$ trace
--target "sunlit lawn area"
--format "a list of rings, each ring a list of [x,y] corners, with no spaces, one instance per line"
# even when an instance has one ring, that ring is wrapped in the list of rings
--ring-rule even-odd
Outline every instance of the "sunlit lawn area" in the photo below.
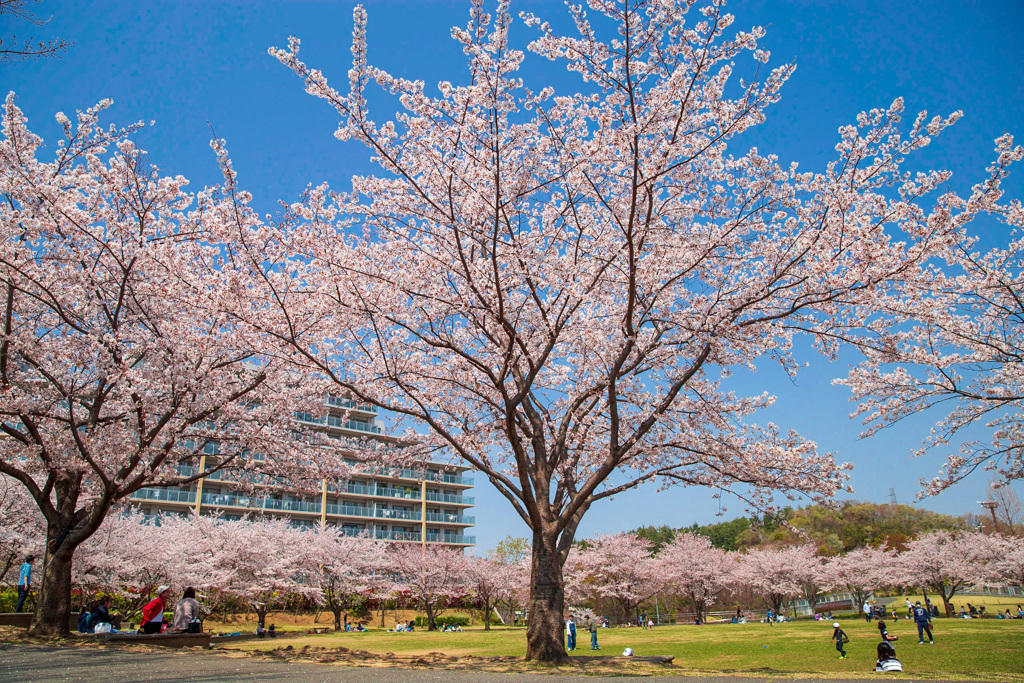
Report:
[[[695,671],[758,674],[817,674],[840,676],[871,673],[875,660],[875,647],[879,639],[876,624],[847,618],[842,624],[852,641],[846,646],[848,658],[841,661],[830,639],[831,622],[799,622],[770,626],[763,624],[692,626],[661,626],[649,632],[634,628],[602,629],[599,633],[601,652],[589,651],[589,634],[581,631],[574,656],[619,655],[628,646],[638,655],[675,655],[674,671],[691,673]],[[889,631],[901,637],[895,648],[908,676],[927,678],[971,678],[993,680],[1024,681],[1024,621],[940,619],[935,625],[935,645],[918,645],[915,626],[903,619]],[[525,630],[500,628],[488,632],[475,627],[459,633],[423,632],[397,633],[375,630],[365,633],[335,633],[269,641],[251,641],[237,645],[242,649],[268,649],[287,645],[329,648],[340,647],[409,656],[439,651],[450,656],[522,656],[525,651]]]

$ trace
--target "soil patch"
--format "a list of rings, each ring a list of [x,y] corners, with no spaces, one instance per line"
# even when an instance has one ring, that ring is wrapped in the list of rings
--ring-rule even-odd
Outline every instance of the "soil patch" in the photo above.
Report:
[[[288,646],[262,651],[231,651],[232,655],[262,660],[311,663],[364,667],[392,667],[412,669],[455,670],[497,673],[537,673],[549,668],[560,673],[581,673],[603,675],[628,674],[638,676],[664,674],[671,665],[671,658],[648,657],[640,658],[618,657],[595,657],[573,658],[570,663],[563,666],[545,667],[514,656],[476,656],[455,651],[445,652],[428,652],[378,653],[342,647],[329,648],[308,646],[298,648]]]

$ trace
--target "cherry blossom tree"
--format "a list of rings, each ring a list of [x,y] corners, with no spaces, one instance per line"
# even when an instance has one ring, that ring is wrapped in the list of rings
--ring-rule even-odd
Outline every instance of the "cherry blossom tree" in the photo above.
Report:
[[[519,563],[510,564],[503,562],[497,557],[491,555],[487,557],[467,557],[467,583],[483,614],[484,630],[490,630],[490,620],[491,614],[498,604],[513,602],[517,594],[521,592],[524,579],[528,580],[528,576],[522,572],[523,565]]]
[[[0,583],[3,583],[12,569],[18,566],[27,554],[42,554],[45,527],[43,523],[43,519],[33,501],[20,483],[0,473],[0,528],[4,529],[0,537]]]
[[[995,579],[1005,585],[1014,586],[1024,591],[1024,538],[1009,536],[997,540],[993,559],[989,565]]]
[[[898,566],[895,561],[896,553],[885,548],[861,547],[827,560],[824,565],[821,585],[834,590],[843,590],[851,592],[856,608],[864,604],[872,593],[882,587],[900,584],[897,578]]]
[[[404,594],[410,598],[418,609],[425,613],[429,630],[436,630],[435,618],[443,613],[454,602],[464,598],[470,593],[468,561],[461,550],[438,545],[394,544],[388,556],[388,565],[397,578],[391,590],[396,594]]]
[[[919,586],[942,597],[947,618],[954,616],[953,596],[965,585],[984,585],[992,579],[991,564],[998,550],[998,542],[994,537],[977,532],[958,532],[936,531],[909,542],[906,550],[898,554],[894,574],[900,580],[893,582],[906,586]]]
[[[946,208],[927,206],[926,195],[946,184],[948,173],[907,171],[907,159],[960,115],[902,126],[902,101],[858,116],[856,124],[840,128],[836,159],[820,172],[802,171],[742,142],[739,135],[763,121],[794,66],[761,71],[763,29],[737,30],[721,4],[592,0],[569,9],[576,32],[565,36],[533,14],[523,18],[538,33],[526,49],[582,78],[577,92],[529,86],[518,72],[526,54],[511,44],[509,3],[500,1],[492,17],[474,0],[469,25],[451,32],[467,56],[469,71],[463,84],[442,81],[432,95],[422,82],[400,79],[367,63],[366,11],[357,7],[347,94],[299,58],[299,39],[270,52],[304,80],[306,91],[330,104],[341,118],[335,137],[365,144],[384,174],[354,178],[351,193],[315,187],[274,227],[253,227],[234,256],[236,269],[249,268],[254,305],[236,310],[317,380],[425,428],[423,447],[445,449],[486,475],[531,530],[532,558],[527,659],[565,662],[563,569],[581,519],[594,503],[649,481],[733,490],[761,509],[771,509],[773,492],[822,498],[845,487],[845,467],[797,435],[751,417],[774,401],[768,393],[745,397],[730,391],[729,376],[768,358],[794,373],[793,339],[806,334],[820,351],[832,355],[883,293],[902,280],[918,278],[963,223],[950,221]],[[375,123],[368,110],[367,89],[372,82],[398,96],[402,109],[395,121]]]
[[[154,595],[156,587],[162,584],[172,585],[179,592],[186,587],[208,588],[215,569],[210,552],[194,552],[204,547],[202,539],[205,529],[218,523],[213,519],[171,514],[162,515],[157,519],[149,519],[138,511],[127,510],[110,515],[95,533],[82,544],[76,553],[72,580],[85,591],[84,601],[88,601],[90,594],[101,592],[114,596],[123,617],[131,620]]]
[[[300,560],[312,539],[311,532],[295,529],[286,518],[265,518],[257,520],[247,519],[221,522],[212,526],[209,535],[204,538],[205,547],[197,548],[197,554],[208,554],[212,560],[211,582],[221,591],[246,601],[257,614],[259,627],[265,626],[267,614],[280,605],[286,597],[296,596],[318,601],[323,599],[320,584],[302,580],[302,566]]]
[[[997,161],[988,168],[989,178],[974,187],[968,199],[944,194],[943,208],[954,222],[964,224],[979,216],[993,216],[1017,232],[1009,246],[979,252],[976,239],[959,235],[946,256],[950,268],[931,271],[927,279],[905,283],[903,289],[879,302],[886,314],[876,321],[874,339],[862,344],[868,359],[843,382],[849,385],[868,436],[911,415],[937,409],[947,411],[916,454],[948,445],[970,426],[982,422],[990,434],[989,440],[967,439],[956,454],[950,455],[940,475],[928,482],[920,497],[937,494],[981,467],[994,473],[997,486],[1024,477],[1024,300],[1020,295],[1024,288],[1024,211],[1019,201],[1005,201],[1003,184],[1012,165],[1024,158],[1024,147],[1013,145],[1013,136],[1005,135],[997,140]]]
[[[314,530],[306,532],[303,537],[303,549],[298,559],[309,583],[319,585],[322,591],[322,601],[333,614],[335,631],[342,630],[342,615],[355,608],[385,585],[383,577],[387,569],[385,543],[365,536],[348,536],[341,527],[334,525],[318,525]]]
[[[803,585],[807,578],[807,564],[814,556],[813,549],[808,546],[797,546],[778,549],[769,548],[761,549],[752,549],[741,555],[735,576],[738,583],[750,587],[777,616],[795,598],[805,594]]]
[[[629,532],[611,535],[603,535],[593,539],[588,539],[584,548],[579,551],[575,580],[584,594],[592,600],[609,599],[617,608],[617,615],[625,621],[629,621],[640,604],[656,594],[663,588],[665,577],[664,567],[652,556],[650,542]]]
[[[734,582],[734,577],[737,567],[735,554],[715,547],[707,537],[689,533],[681,533],[676,535],[672,542],[664,547],[658,555],[658,562],[663,565],[661,572],[665,577],[666,590],[670,593],[683,596],[688,600],[698,620],[704,623],[706,611],[718,602]]]
[[[311,457],[309,440],[294,439],[291,413],[311,400],[289,372],[255,355],[248,329],[233,325],[221,311],[232,275],[223,266],[225,231],[240,197],[226,160],[227,189],[186,194],[184,177],[161,175],[130,139],[136,128],[101,127],[99,117],[110,101],[78,114],[76,123],[58,113],[64,132],[51,162],[39,158],[43,140],[31,132],[12,92],[6,99],[0,144],[0,291],[4,308],[0,358],[0,471],[25,488],[46,521],[46,537],[33,632],[67,634],[72,560],[76,549],[98,529],[109,511],[142,487],[189,483],[221,469],[257,469],[267,476],[286,475],[295,486],[319,487],[320,478],[344,470],[343,458],[323,446]],[[177,464],[198,465],[200,451],[211,442],[219,446],[218,464],[184,478],[175,478]]]
[[[494,604],[507,625],[515,622],[517,614],[528,602],[530,581],[530,544],[527,538],[508,536],[495,546],[487,558],[505,567],[502,571],[507,577],[508,590],[500,593],[501,597]]]

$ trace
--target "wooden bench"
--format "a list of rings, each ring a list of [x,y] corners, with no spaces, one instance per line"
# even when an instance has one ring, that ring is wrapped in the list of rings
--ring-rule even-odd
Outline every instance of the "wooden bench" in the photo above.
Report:
[[[211,648],[211,633],[174,633],[150,634],[120,633],[122,634],[99,634],[95,636],[101,641],[116,644],[130,644],[153,645],[172,648],[195,647]]]
[[[20,613],[0,613],[0,625],[5,626],[11,626],[19,628],[29,628],[34,615],[34,612],[22,612]],[[77,622],[78,616],[77,613],[69,616],[69,628],[73,631],[77,631]]]

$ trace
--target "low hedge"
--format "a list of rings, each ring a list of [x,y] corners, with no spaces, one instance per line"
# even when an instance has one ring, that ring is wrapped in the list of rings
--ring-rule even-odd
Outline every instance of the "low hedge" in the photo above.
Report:
[[[457,615],[445,615],[434,618],[435,627],[442,628],[449,626],[458,626],[465,627],[469,625],[469,617]],[[417,616],[414,622],[417,627],[427,628],[427,620],[425,616]]]

